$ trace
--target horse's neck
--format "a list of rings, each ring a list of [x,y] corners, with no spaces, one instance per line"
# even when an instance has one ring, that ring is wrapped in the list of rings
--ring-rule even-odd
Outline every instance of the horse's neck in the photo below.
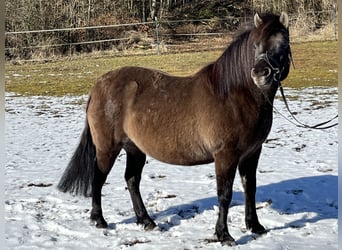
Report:
[[[273,105],[274,100],[276,93],[278,89],[278,83],[274,81],[266,86],[264,86],[260,87],[260,91],[262,96],[264,97],[265,101],[266,102],[271,103]]]

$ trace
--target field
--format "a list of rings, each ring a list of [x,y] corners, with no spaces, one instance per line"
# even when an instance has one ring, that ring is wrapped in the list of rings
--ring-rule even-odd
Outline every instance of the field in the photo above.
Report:
[[[159,69],[169,73],[182,76],[191,74],[195,72],[201,67],[212,61],[216,60],[223,51],[208,51],[187,53],[141,56],[104,57],[100,58],[81,56],[52,62],[40,63],[28,63],[6,64],[6,72],[5,76],[6,84],[6,91],[28,96],[33,95],[63,96],[68,95],[74,96],[87,94],[90,88],[98,77],[108,71],[121,66],[130,65],[142,66]],[[301,87],[324,86],[337,86],[337,41],[327,41],[325,42],[316,42],[296,43],[292,45],[292,51],[295,70],[292,66],[289,76],[283,84],[288,87],[292,87],[297,88]]]
[[[143,173],[141,187],[142,197],[150,214],[159,227],[150,232],[145,232],[142,227],[136,225],[134,214],[124,178],[126,152],[121,152],[103,189],[103,210],[110,227],[106,229],[98,229],[89,222],[91,199],[58,192],[56,186],[78,142],[84,124],[87,93],[97,77],[114,68],[125,65],[136,65],[155,68],[177,75],[189,75],[219,56],[223,51],[205,52],[143,56],[111,57],[100,58],[88,57],[69,58],[63,61],[40,63],[6,64],[6,132],[5,205],[5,243],[9,249],[173,249],[177,250],[194,249],[222,249],[221,244],[215,240],[214,230],[218,212],[216,189],[215,168],[213,163],[199,166],[187,167],[169,165],[148,157]],[[244,206],[243,189],[238,174],[234,183],[234,194],[229,212],[228,223],[230,232],[239,244],[231,249],[338,249],[338,177],[337,154],[338,146],[337,127],[322,131],[295,127],[275,111],[272,130],[264,145],[257,172],[257,211],[261,223],[269,230],[267,234],[259,236],[247,231],[244,224]],[[293,110],[301,121],[312,125],[335,116],[338,110],[337,71],[337,41],[300,43],[292,45],[295,68],[291,68],[290,75],[283,84]],[[274,106],[283,114],[288,114],[280,98],[276,98]]]

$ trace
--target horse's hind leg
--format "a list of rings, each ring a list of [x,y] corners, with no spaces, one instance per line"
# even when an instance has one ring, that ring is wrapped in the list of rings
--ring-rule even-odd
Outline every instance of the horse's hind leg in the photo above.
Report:
[[[102,213],[101,198],[102,187],[106,180],[107,176],[109,173],[120,150],[118,150],[111,154],[99,152],[97,150],[96,157],[95,172],[94,174],[92,194],[92,201],[91,220],[95,222],[97,228],[107,228],[108,225],[104,218]]]
[[[256,152],[252,154],[247,156],[239,162],[239,171],[244,189],[245,195],[245,221],[247,229],[249,229],[254,233],[259,233],[257,234],[266,233],[265,229],[259,222],[256,211],[255,199],[256,189],[256,171],[259,158],[261,151],[261,146]]]
[[[156,227],[156,225],[153,220],[149,216],[142,200],[139,187],[141,179],[141,175],[146,159],[146,155],[137,148],[134,144],[130,142],[128,146],[127,144],[124,148],[126,150],[127,156],[125,178],[127,185],[131,198],[133,205],[134,210],[137,218],[137,224],[142,224],[146,230],[151,230]]]

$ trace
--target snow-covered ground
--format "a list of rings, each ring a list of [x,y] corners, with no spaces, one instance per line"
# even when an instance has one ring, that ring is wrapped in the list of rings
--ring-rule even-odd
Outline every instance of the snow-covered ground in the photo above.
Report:
[[[125,188],[124,175],[125,157],[124,151],[118,158],[103,190],[103,204],[104,216],[109,223],[109,229],[97,229],[89,222],[90,208],[90,199],[62,193],[56,189],[56,185],[70,158],[78,142],[84,124],[86,96],[78,97],[21,97],[11,93],[6,93],[6,128],[5,217],[6,223],[5,238],[8,249],[188,249],[202,248],[207,249],[221,248],[221,244],[215,241],[214,230],[218,211],[216,193],[215,173],[213,164],[189,167],[168,165],[149,158],[144,170],[141,187],[143,198],[150,213],[160,228],[148,233],[135,224],[135,218],[128,192]],[[337,249],[338,221],[338,200],[337,196],[338,176],[337,157],[338,139],[336,127],[323,131],[297,128],[276,113],[272,130],[264,147],[260,161],[257,176],[258,183],[257,196],[258,213],[261,223],[270,231],[265,235],[258,237],[245,230],[243,194],[239,176],[235,178],[233,199],[229,213],[228,223],[231,234],[239,244],[231,249]],[[338,105],[337,88],[311,88],[300,90],[285,90],[290,98],[290,105],[302,121],[312,124],[331,118],[337,113]],[[283,103],[278,98],[274,104],[282,113],[286,114]]]

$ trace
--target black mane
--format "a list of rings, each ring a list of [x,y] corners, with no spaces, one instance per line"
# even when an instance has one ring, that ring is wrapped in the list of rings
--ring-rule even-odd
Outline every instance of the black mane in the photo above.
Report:
[[[213,92],[217,95],[221,97],[226,97],[231,88],[237,88],[242,87],[252,81],[250,74],[250,70],[252,67],[254,61],[253,57],[254,57],[251,44],[249,44],[249,37],[252,29],[249,29],[237,36],[229,46],[219,58],[211,66],[210,74],[209,75],[209,79]]]

